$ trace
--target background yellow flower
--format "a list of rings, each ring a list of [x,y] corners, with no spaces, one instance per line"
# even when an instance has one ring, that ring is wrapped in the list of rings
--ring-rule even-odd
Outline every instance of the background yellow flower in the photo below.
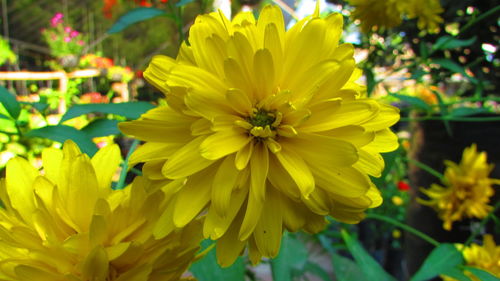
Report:
[[[0,279],[18,281],[48,280],[52,281],[65,280],[109,280],[117,281],[140,280],[178,280],[194,258],[201,238],[201,222],[195,221],[181,230],[173,231],[161,239],[154,238],[152,233],[155,222],[169,201],[160,186],[138,176],[132,185],[122,190],[111,190],[111,178],[120,163],[120,154],[117,145],[109,145],[102,149],[91,159],[80,151],[74,142],[67,141],[62,150],[46,149],[43,153],[43,169],[41,173],[22,158],[15,158],[8,163],[6,177],[0,181],[0,197],[4,205],[0,210]]]
[[[426,200],[419,198],[417,202],[431,207],[435,209],[440,217],[443,221],[443,228],[451,231],[453,222],[462,220],[464,218],[482,218],[486,217],[493,207],[488,204],[491,196],[495,193],[492,185],[496,184],[500,184],[500,180],[494,179],[488,177],[494,166],[487,163],[487,156],[486,152],[477,152],[477,146],[474,144],[464,150],[461,162],[459,164],[449,161],[445,161],[446,169],[444,175],[443,186],[433,183],[429,189],[421,189],[422,192],[430,198]]]
[[[199,16],[190,31],[189,45],[183,44],[176,60],[163,56],[156,56],[144,74],[150,82],[165,93],[168,105],[151,110],[135,121],[121,123],[120,128],[125,133],[146,141],[131,157],[131,163],[146,162],[142,170],[149,179],[171,179],[178,189],[175,207],[163,217],[173,216],[174,226],[181,227],[205,212],[204,237],[218,239],[217,252],[220,265],[231,265],[248,243],[250,259],[256,264],[262,256],[273,257],[278,254],[282,233],[285,229],[291,231],[304,230],[315,234],[326,226],[325,216],[330,215],[343,222],[356,223],[363,219],[365,209],[381,204],[381,195],[367,176],[379,177],[385,165],[380,153],[395,150],[398,145],[397,138],[388,128],[400,119],[398,109],[364,97],[364,88],[354,82],[361,76],[355,66],[352,44],[338,44],[342,31],[342,16],[335,13],[322,20],[317,12],[286,31],[281,10],[276,6],[266,6],[256,21],[252,13],[240,13],[231,22],[220,12]]]

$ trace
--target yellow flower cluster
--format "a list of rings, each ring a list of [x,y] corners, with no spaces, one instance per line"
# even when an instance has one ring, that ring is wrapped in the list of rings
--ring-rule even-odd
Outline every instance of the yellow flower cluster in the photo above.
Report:
[[[156,185],[143,177],[137,177],[131,185],[122,190],[111,190],[111,180],[121,161],[119,148],[115,145],[109,145],[102,149],[91,159],[81,152],[74,142],[67,141],[62,151],[57,149],[46,149],[43,153],[43,171],[39,172],[22,158],[15,158],[8,163],[5,178],[0,181],[0,198],[4,206],[0,210],[0,280],[23,281],[43,280],[52,281],[78,281],[99,280],[103,281],[156,280],[179,280],[193,259],[201,241],[201,222],[195,221],[182,230],[173,231],[161,239],[154,238],[153,233],[156,223],[169,201],[161,185]]]
[[[278,254],[283,231],[303,230],[314,233],[324,229],[327,214],[346,223],[356,223],[363,219],[365,210],[380,205],[383,198],[368,176],[380,176],[385,164],[380,153],[395,150],[398,145],[397,138],[388,128],[399,120],[399,111],[395,108],[367,98],[363,87],[355,82],[362,74],[355,66],[353,45],[339,43],[343,21],[339,13],[320,18],[318,10],[286,32],[282,12],[278,6],[266,6],[256,20],[251,12],[240,13],[231,21],[219,12],[199,16],[190,30],[189,45],[183,44],[176,59],[157,55],[144,73],[145,78],[165,94],[168,105],[151,110],[135,121],[119,123],[123,132],[147,142],[131,156],[131,163],[144,162],[143,173],[150,179],[171,181],[176,187],[176,205],[164,213],[169,225],[173,216],[173,226],[182,227],[202,214],[206,215],[203,229],[205,237],[217,240],[217,257],[221,265],[229,266],[248,245],[250,259],[256,264],[263,256],[273,257]]]
[[[363,32],[368,32],[375,29],[386,28],[392,28],[400,25],[404,17],[410,19],[417,19],[417,25],[419,29],[426,30],[431,33],[435,33],[439,31],[439,24],[444,20],[438,15],[443,12],[439,0],[354,0],[349,0],[349,4],[355,7],[351,17],[361,22],[361,28]]]
[[[461,162],[459,164],[449,161],[445,161],[446,168],[443,182],[443,186],[433,183],[429,189],[421,189],[422,192],[430,198],[428,200],[418,199],[420,203],[434,208],[443,222],[443,228],[451,231],[453,222],[462,220],[464,218],[482,218],[486,217],[493,207],[488,205],[490,198],[494,193],[492,184],[500,184],[500,179],[493,179],[488,177],[493,168],[493,164],[488,164],[486,152],[478,152],[475,144],[464,150]]]
[[[457,247],[459,250],[463,250],[463,256],[465,260],[467,266],[475,267],[486,271],[490,273],[496,277],[500,278],[500,245],[496,245],[496,244],[492,236],[488,234],[483,236],[483,245],[481,246],[473,243],[469,246],[464,248],[464,245],[458,243]],[[474,281],[480,281],[480,279],[468,271],[464,273]],[[444,276],[442,276],[444,281],[456,281],[456,279]]]

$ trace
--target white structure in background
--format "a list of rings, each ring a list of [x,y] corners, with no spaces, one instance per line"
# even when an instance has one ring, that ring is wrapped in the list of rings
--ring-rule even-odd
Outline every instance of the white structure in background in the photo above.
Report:
[[[220,9],[223,13],[228,19],[231,19],[231,0],[214,0],[213,5],[214,10],[216,11]]]

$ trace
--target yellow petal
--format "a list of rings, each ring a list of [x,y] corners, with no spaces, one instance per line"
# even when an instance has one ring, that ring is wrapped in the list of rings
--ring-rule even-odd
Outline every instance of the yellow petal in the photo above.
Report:
[[[10,201],[11,207],[18,212],[25,222],[30,223],[32,213],[36,208],[33,198],[33,183],[39,172],[34,168],[31,165],[27,160],[16,156],[7,163],[6,172],[6,191]]]
[[[384,161],[382,157],[379,153],[373,152],[366,149],[360,149],[358,153],[359,153],[359,161],[352,166],[363,172],[375,177],[380,177],[385,165],[384,166]]]
[[[133,152],[129,160],[129,166],[135,165],[136,163],[153,161],[158,160],[165,160],[167,159],[180,148],[182,147],[182,144],[167,142],[169,143],[151,142],[147,142],[143,144]]]
[[[83,278],[87,280],[96,280],[103,281],[108,278],[109,267],[107,255],[105,251],[102,246],[97,246],[89,252],[83,264],[82,271]]]
[[[315,186],[314,178],[309,168],[302,158],[295,152],[285,147],[278,153],[274,154],[284,168],[296,183],[301,192],[302,196],[308,198],[310,193],[314,190]]]
[[[282,210],[280,202],[275,190],[270,188],[267,193],[268,200],[266,200],[262,211],[264,215],[260,219],[255,229],[253,234],[257,248],[262,255],[268,257],[276,257],[279,252],[282,233]]]
[[[239,233],[239,240],[243,241],[248,239],[254,230],[257,224],[260,219],[263,207],[263,201],[254,197],[251,193],[248,197],[247,206],[242,224]]]
[[[238,213],[238,215],[222,237],[221,236],[217,242],[216,251],[217,261],[221,267],[227,267],[233,264],[237,257],[242,254],[246,243],[246,241],[241,241],[238,238],[239,227],[243,218],[244,211]]]
[[[275,73],[273,59],[271,52],[267,49],[258,49],[254,56],[254,67],[253,67],[256,86],[256,90],[255,94],[258,100],[261,100],[268,96],[272,95],[272,91],[275,87]]]
[[[52,183],[56,184],[59,177],[59,173],[61,162],[63,157],[63,153],[60,149],[52,148],[45,148],[42,152],[42,160],[44,168],[45,175]]]
[[[122,122],[118,124],[120,130],[125,134],[130,135],[142,140],[154,142],[164,142],[167,140],[171,143],[184,143],[188,141],[192,138],[191,133],[189,127],[169,124],[167,122],[156,120],[136,120],[129,122]]]
[[[203,157],[207,159],[214,160],[218,159],[225,156],[238,151],[251,141],[251,138],[245,134],[243,130],[235,129],[233,130],[229,130],[218,132],[209,136],[201,143],[200,148],[200,152]]]
[[[143,74],[145,79],[154,86],[158,89],[164,93],[168,93],[169,91],[167,86],[165,82],[171,69],[175,64],[175,60],[169,57],[161,55],[155,55],[149,65]]]
[[[382,153],[396,150],[399,146],[398,137],[388,128],[375,132],[375,137],[373,141],[365,147],[373,151],[382,152]]]
[[[269,159],[268,150],[264,143],[259,143],[255,145],[254,151],[250,160],[250,170],[251,168],[250,177],[250,192],[256,199],[261,200],[265,200],[266,188],[266,182],[268,173],[269,165]]]
[[[368,120],[360,124],[361,125],[369,130],[376,131],[385,129],[395,124],[400,119],[399,109],[393,106],[379,103],[380,109],[378,115],[374,118]]]
[[[173,179],[177,179],[189,176],[211,165],[215,161],[207,159],[200,154],[200,146],[204,141],[207,137],[198,137],[187,144],[180,149],[175,152],[162,168],[162,173],[168,178]]]
[[[311,167],[318,186],[330,193],[341,195],[352,198],[361,196],[366,193],[370,186],[370,180],[366,174],[362,173],[356,169],[351,167],[329,167],[320,163],[313,163]]]
[[[227,102],[229,102],[234,109],[241,114],[249,116],[251,114],[252,110],[252,104],[249,98],[245,92],[239,89],[235,88],[231,88],[226,92],[226,96]]]
[[[363,147],[373,142],[375,138],[375,132],[366,131],[363,127],[359,126],[352,125],[350,126],[346,126],[327,131],[320,133],[323,135],[334,137],[334,138],[349,142],[358,148]]]
[[[107,194],[111,189],[111,184],[113,176],[116,172],[120,164],[121,160],[121,156],[119,147],[115,144],[111,145],[108,145],[100,150],[92,157],[91,161],[95,171],[97,178],[99,189],[99,193],[102,195]]]
[[[232,157],[226,157],[222,162],[216,173],[212,183],[211,208],[214,208],[218,215],[224,217],[227,213],[230,203],[231,198],[231,194],[236,185],[238,178],[240,172],[236,168],[234,164],[234,156]]]

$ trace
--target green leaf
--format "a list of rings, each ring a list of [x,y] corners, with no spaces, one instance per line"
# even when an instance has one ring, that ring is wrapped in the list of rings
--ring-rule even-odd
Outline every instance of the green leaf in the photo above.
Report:
[[[139,7],[128,12],[120,17],[107,31],[108,34],[112,34],[120,32],[129,26],[135,23],[149,19],[159,16],[164,16],[168,14],[164,11],[156,8],[148,7]]]
[[[319,277],[323,280],[325,281],[329,281],[332,280],[329,274],[321,267],[318,264],[307,261],[304,267],[304,271],[307,272],[309,272]]]
[[[271,260],[271,268],[274,281],[292,281],[294,276],[293,277],[293,272],[302,272],[308,258],[308,252],[303,243],[290,234],[285,232],[283,236],[281,244],[280,251],[277,257]]]
[[[155,107],[153,105],[146,102],[126,102],[124,103],[95,104],[85,104],[75,105],[68,109],[68,110],[61,119],[60,124],[67,120],[86,114],[94,112],[113,114],[123,116],[130,119],[135,119],[139,118],[141,114]]]
[[[8,113],[13,119],[17,119],[19,116],[21,109],[19,102],[16,99],[14,95],[9,92],[6,88],[0,85],[0,103],[3,104],[4,108],[6,109]]]
[[[482,281],[498,281],[499,279],[500,278],[496,277],[492,274],[482,269],[481,269],[474,267],[465,266],[464,269],[472,273]]]
[[[451,270],[458,265],[462,264],[464,260],[461,253],[457,250],[453,244],[443,243],[437,247],[431,252],[415,275],[409,281],[421,281],[431,279],[448,270]]]
[[[186,5],[194,1],[195,0],[182,0],[178,2],[175,6],[177,7],[181,7]]]
[[[396,281],[396,279],[386,272],[381,266],[363,247],[356,239],[350,236],[346,230],[342,229],[341,232],[342,237],[348,248],[350,252],[353,256],[356,262],[365,276],[373,280],[382,281]]]
[[[43,113],[49,106],[49,104],[48,103],[38,102],[20,102],[21,104],[25,104],[31,106],[37,110],[38,112]]]
[[[433,108],[429,105],[423,100],[417,97],[392,93],[389,95],[395,97],[404,102],[408,103],[409,105],[418,109],[421,109],[425,111],[429,111]]]
[[[72,127],[63,125],[58,125],[54,126],[48,126],[32,130],[27,132],[25,136],[30,137],[38,137],[50,139],[54,141],[62,143],[69,139],[73,140],[80,148],[82,151],[90,156],[93,156],[97,152],[97,148],[90,138],[87,134]]]
[[[367,277],[363,273],[359,266],[352,260],[348,258],[341,256],[337,254],[332,254],[332,263],[335,276],[337,281],[354,281],[352,280],[361,281],[369,281]]]
[[[469,277],[462,272],[463,271],[458,268],[454,267],[444,271],[441,275],[443,275],[451,277],[456,280],[461,281],[472,281]]]
[[[454,117],[461,117],[474,115],[478,114],[489,113],[490,111],[486,108],[481,108],[483,107],[477,108],[464,107],[460,107],[452,110],[449,114],[449,116]]]
[[[215,249],[211,249],[207,255],[200,260],[192,264],[189,271],[196,277],[198,281],[211,281],[218,280],[245,281],[245,265],[241,257],[238,258],[235,263],[231,266],[226,268],[222,268],[218,265],[216,257]],[[213,242],[209,240],[205,240],[201,242],[202,248],[206,249]]]
[[[120,132],[117,125],[119,122],[118,120],[108,119],[96,119],[80,130],[84,132],[91,138],[100,137],[120,134]]]
[[[455,62],[451,60],[444,58],[436,58],[431,60],[432,63],[440,65],[440,66],[453,72],[461,74],[475,84],[477,83],[477,79],[474,78],[467,74],[464,67],[461,66]]]
[[[10,117],[0,113],[0,118],[10,120],[12,119]]]
[[[449,36],[444,36],[439,38],[436,42],[433,47],[433,50],[439,50],[452,49],[460,47],[464,47],[472,45],[476,40],[477,39],[475,36],[469,39],[462,40]]]

